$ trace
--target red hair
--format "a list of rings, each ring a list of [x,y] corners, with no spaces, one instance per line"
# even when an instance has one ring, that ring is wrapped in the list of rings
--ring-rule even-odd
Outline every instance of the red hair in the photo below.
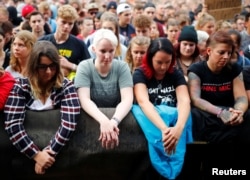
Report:
[[[171,63],[168,70],[167,69],[167,73],[173,73],[175,64],[176,58],[175,52],[173,46],[169,40],[165,38],[159,38],[157,39],[152,41],[146,53],[143,57],[142,62],[142,67],[144,74],[145,75],[147,79],[151,79],[153,76],[155,72],[153,66],[152,60],[154,56],[158,51],[162,51],[173,56],[172,57]]]

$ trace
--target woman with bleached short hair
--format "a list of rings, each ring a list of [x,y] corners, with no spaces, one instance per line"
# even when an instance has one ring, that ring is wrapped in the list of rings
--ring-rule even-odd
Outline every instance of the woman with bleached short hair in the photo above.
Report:
[[[133,98],[133,91],[132,89],[133,85],[132,78],[128,64],[124,61],[115,60],[114,58],[118,41],[116,35],[111,30],[105,29],[100,29],[95,34],[93,42],[93,51],[95,54],[96,58],[83,61],[78,66],[75,79],[75,85],[78,90],[77,90],[83,110],[100,124],[100,133],[99,140],[104,148],[109,149],[119,145],[119,130],[118,125],[129,112],[132,106]],[[99,107],[115,108],[115,112],[110,120],[104,113],[100,111]]]

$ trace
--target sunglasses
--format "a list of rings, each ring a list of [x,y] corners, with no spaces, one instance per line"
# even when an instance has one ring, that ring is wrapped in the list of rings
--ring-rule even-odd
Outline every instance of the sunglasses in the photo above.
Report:
[[[95,15],[99,12],[91,11],[93,12],[89,12],[90,15]]]
[[[48,65],[44,64],[40,64],[37,66],[38,70],[42,72],[46,72],[49,67],[50,71],[55,71],[57,69],[57,65],[54,63],[52,63]]]

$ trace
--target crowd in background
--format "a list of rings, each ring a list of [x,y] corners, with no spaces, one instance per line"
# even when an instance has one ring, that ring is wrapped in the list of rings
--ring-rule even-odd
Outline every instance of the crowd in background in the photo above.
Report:
[[[35,170],[36,174],[42,174],[55,163],[56,156],[69,139],[77,124],[77,118],[80,112],[80,107],[100,124],[100,135],[99,140],[103,148],[112,149],[119,145],[119,124],[131,109],[144,132],[150,146],[150,156],[153,166],[161,176],[172,179],[179,175],[185,154],[185,144],[194,140],[207,141],[211,143],[249,143],[250,138],[247,132],[250,128],[249,121],[250,83],[249,84],[250,69],[250,3],[246,1],[242,2],[242,10],[228,19],[217,19],[211,15],[203,0],[179,0],[149,1],[141,0],[129,1],[123,0],[119,1],[53,0],[4,0],[0,6],[0,83],[3,93],[0,110],[4,110],[5,115],[5,128],[8,133],[13,144],[18,150],[36,161]],[[25,110],[47,110],[61,107],[62,123],[55,135],[44,149],[40,150],[31,140],[25,130],[23,123]],[[173,172],[168,170],[168,165],[158,166],[153,157],[157,156],[164,162],[174,154],[179,155],[176,159],[180,160],[179,166],[174,168]],[[98,107],[110,107],[117,109],[110,120]],[[153,128],[154,135],[146,129]],[[167,111],[175,112],[170,117]],[[225,156],[218,153],[218,159]],[[166,106],[174,109],[165,110]],[[189,121],[193,121],[192,128]],[[189,136],[191,131],[194,137]]]

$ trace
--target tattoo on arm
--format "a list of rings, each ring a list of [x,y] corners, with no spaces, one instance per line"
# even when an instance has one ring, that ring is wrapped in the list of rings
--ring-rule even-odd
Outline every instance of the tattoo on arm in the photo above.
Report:
[[[248,101],[246,97],[244,96],[240,96],[242,97],[238,97],[235,101],[234,108],[239,110],[243,110],[243,108],[246,109],[244,108],[248,106]]]
[[[192,103],[193,103],[197,106],[201,108],[199,102],[201,101],[200,96],[201,93],[200,80],[199,76],[198,76],[194,73],[193,72],[189,72],[188,75],[188,84],[190,96]]]
[[[201,90],[200,83],[200,78],[194,73],[190,72],[188,75],[188,84],[190,93],[191,99],[195,98],[200,97]]]
[[[188,75],[188,79],[190,79],[190,81],[193,80],[200,80],[200,79],[195,73],[191,72],[189,72]]]
[[[192,102],[194,106],[204,111],[211,112],[209,113],[217,114],[219,108],[213,105],[209,102],[208,101],[201,98],[201,84],[199,76],[198,77],[195,73],[189,72],[188,77],[188,81],[189,91]]]

